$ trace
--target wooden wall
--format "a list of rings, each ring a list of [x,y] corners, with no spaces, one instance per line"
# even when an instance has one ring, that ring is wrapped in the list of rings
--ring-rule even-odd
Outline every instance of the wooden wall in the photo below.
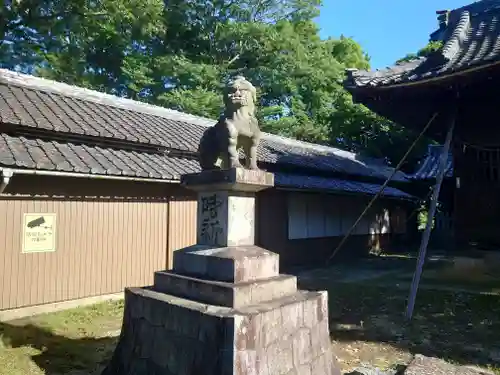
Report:
[[[257,230],[258,245],[280,254],[280,265],[285,270],[300,267],[324,266],[327,259],[342,239],[343,233],[337,236],[295,239],[289,239],[288,196],[296,193],[273,189],[258,193],[257,208],[259,218]],[[395,203],[387,201],[382,203],[394,213],[390,216],[391,228],[391,233],[363,234],[352,234],[336,257],[335,260],[341,260],[357,258],[368,254],[372,248],[392,249],[397,245],[404,242],[404,238],[406,234],[405,226],[401,217],[406,211]],[[362,207],[368,202],[361,197],[335,196],[339,204],[347,207],[348,203],[357,202],[357,206]],[[314,194],[320,202],[325,200],[320,194]],[[354,222],[357,216],[352,219],[346,220]],[[394,214],[400,215],[398,219]]]
[[[154,271],[169,268],[173,251],[194,244],[196,240],[196,200],[194,194],[177,185],[33,176],[14,176],[0,200],[0,310],[43,304],[119,292],[127,286],[140,286],[151,284]],[[288,234],[288,192],[273,188],[257,194],[257,243],[280,254],[283,267],[315,265],[322,264],[341,239],[341,236],[290,240]],[[23,213],[55,213],[57,218],[56,229],[56,248],[54,252],[22,253]],[[378,235],[354,235],[348,240],[340,257],[358,257],[366,253],[376,244],[386,249],[394,240],[394,233]],[[405,232],[399,220],[397,232]]]
[[[161,202],[139,202],[98,200],[82,201],[23,199],[0,200],[0,245],[3,249],[0,273],[0,309],[14,308],[119,292],[126,286],[137,286],[151,284],[154,271],[165,267],[167,260],[167,242],[168,204]],[[56,229],[56,248],[54,252],[22,253],[23,213],[55,213],[57,218]]]
[[[459,177],[460,184],[455,190],[454,215],[454,231],[458,249],[467,249],[472,246],[495,249],[500,248],[500,235],[498,229],[500,225],[500,217],[498,213],[500,209],[500,148],[490,148],[473,145],[463,144],[456,142],[454,150],[455,175]],[[490,143],[499,138],[499,134],[491,134]]]
[[[0,310],[50,303],[120,292],[127,286],[139,286],[152,284],[154,271],[167,268],[173,248],[190,245],[195,237],[195,225],[189,226],[189,214],[192,210],[193,196],[179,187],[166,184],[147,184],[62,178],[53,179],[38,177],[14,176],[6,192],[0,199]],[[56,249],[52,252],[22,253],[23,213],[56,213]],[[173,213],[169,209],[169,200],[175,200]]]
[[[179,249],[196,244],[196,238],[197,202],[196,200],[183,197],[172,197],[169,202],[169,221],[168,252],[170,256],[168,258],[168,268],[172,268],[173,264],[173,252]]]

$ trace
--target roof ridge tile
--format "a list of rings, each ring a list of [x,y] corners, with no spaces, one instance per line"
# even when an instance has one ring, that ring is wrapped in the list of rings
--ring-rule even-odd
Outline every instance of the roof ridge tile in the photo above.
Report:
[[[467,34],[471,24],[470,13],[467,11],[463,11],[460,16],[460,18],[453,31],[451,36],[442,48],[441,51],[442,56],[448,61],[451,61],[460,51],[463,47]]]

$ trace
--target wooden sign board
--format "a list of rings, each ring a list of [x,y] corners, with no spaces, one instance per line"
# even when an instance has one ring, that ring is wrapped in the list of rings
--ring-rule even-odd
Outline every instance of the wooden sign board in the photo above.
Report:
[[[53,252],[56,250],[56,213],[25,213],[23,220],[23,244],[22,253]]]

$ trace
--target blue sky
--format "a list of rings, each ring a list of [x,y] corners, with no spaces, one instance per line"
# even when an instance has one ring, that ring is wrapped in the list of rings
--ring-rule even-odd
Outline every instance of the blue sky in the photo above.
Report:
[[[324,39],[329,36],[337,37],[343,34],[356,40],[370,56],[372,69],[381,68],[392,65],[395,61],[408,53],[415,52],[426,45],[430,33],[437,29],[438,24],[436,10],[451,10],[475,2],[471,0],[323,0],[323,6],[318,20],[321,30],[321,35]]]

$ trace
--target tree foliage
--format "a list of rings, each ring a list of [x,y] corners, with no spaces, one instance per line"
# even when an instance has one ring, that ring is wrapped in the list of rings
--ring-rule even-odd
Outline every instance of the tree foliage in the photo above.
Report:
[[[308,141],[331,144],[379,157],[385,157],[394,162],[407,148],[412,135],[395,125],[378,117],[362,106],[354,104],[342,85],[345,68],[369,69],[369,59],[356,41],[345,37],[322,39],[314,19],[319,13],[320,0],[166,0],[6,0],[0,10],[0,60],[3,67],[25,71],[68,83],[165,106],[198,115],[217,118],[222,108],[221,89],[235,73],[242,73],[259,88],[259,115],[263,130]]]
[[[443,45],[442,41],[430,41],[426,46],[421,49],[416,53],[412,53],[408,54],[404,57],[396,61],[398,62],[395,63],[401,63],[410,61],[420,57],[426,57],[435,52],[441,49]]]

